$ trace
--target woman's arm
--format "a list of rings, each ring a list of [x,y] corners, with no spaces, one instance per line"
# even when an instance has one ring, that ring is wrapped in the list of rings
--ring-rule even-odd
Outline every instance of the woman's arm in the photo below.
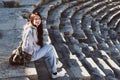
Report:
[[[32,35],[32,29],[30,28],[26,28],[28,29],[24,30],[22,37],[23,44],[22,45],[22,49],[23,51],[28,53],[31,54],[33,53],[33,49],[32,38],[33,38]]]

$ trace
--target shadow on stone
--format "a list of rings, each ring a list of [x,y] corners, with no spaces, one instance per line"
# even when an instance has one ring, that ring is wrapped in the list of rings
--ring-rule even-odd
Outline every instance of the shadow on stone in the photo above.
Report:
[[[0,31],[0,39],[2,39],[2,33]]]
[[[3,2],[3,6],[6,7],[10,8],[19,7],[20,3],[19,5],[19,1],[1,1]]]

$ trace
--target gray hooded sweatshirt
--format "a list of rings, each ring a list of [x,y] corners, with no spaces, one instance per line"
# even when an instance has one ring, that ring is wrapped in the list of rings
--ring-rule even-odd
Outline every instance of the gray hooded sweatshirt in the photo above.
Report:
[[[37,52],[40,48],[40,47],[37,43],[38,41],[37,34],[38,36],[37,32],[37,28],[33,26],[32,25],[29,21],[23,28],[22,39],[23,42],[22,47],[23,51],[24,51],[30,54],[31,55]]]

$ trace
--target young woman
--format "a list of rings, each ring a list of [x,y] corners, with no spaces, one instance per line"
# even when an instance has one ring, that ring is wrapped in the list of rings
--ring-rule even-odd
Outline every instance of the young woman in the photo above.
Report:
[[[23,51],[30,54],[32,57],[31,56],[31,61],[34,61],[39,59],[43,57],[44,58],[48,60],[50,64],[51,68],[52,78],[62,77],[66,74],[62,74],[61,72],[57,72],[57,69],[56,58],[58,58],[58,56],[54,47],[52,44],[47,45],[43,45],[43,33],[42,22],[40,14],[37,12],[35,12],[30,15],[30,19],[28,23],[24,26],[24,28],[22,36],[23,43],[22,46]],[[59,64],[59,68],[60,67],[63,65]]]

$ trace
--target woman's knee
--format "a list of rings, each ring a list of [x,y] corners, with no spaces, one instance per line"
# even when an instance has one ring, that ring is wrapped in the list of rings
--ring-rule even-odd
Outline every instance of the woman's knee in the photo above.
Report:
[[[54,49],[54,46],[51,44],[47,46],[51,49]]]

